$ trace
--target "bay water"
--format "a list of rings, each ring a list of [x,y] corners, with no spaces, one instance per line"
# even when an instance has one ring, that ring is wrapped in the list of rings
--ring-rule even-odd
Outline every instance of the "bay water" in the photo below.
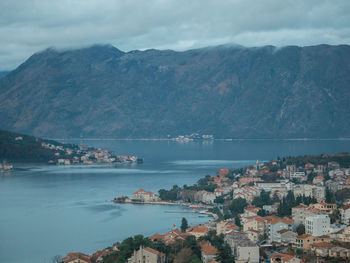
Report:
[[[115,204],[110,201],[121,194],[130,195],[139,188],[156,192],[161,188],[169,188],[176,184],[181,186],[185,184],[190,185],[207,174],[213,175],[221,168],[236,168],[252,164],[257,160],[263,161],[285,156],[341,152],[350,150],[350,140],[255,140],[211,141],[182,143],[170,141],[116,140],[72,140],[64,142],[82,143],[97,147],[107,147],[118,154],[138,155],[144,159],[144,163],[135,165],[101,166],[102,165],[85,166],[17,165],[14,172],[0,175],[0,262],[13,263],[34,263],[51,262],[51,258],[56,255],[64,255],[69,252],[78,251],[89,253],[109,246],[116,242],[137,234],[149,235],[168,232],[174,224],[180,225],[182,217],[186,217],[190,225],[203,223],[211,219],[190,212],[188,208],[174,206]]]

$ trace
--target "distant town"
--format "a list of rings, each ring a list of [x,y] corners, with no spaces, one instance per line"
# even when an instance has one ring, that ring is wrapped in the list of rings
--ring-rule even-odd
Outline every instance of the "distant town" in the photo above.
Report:
[[[142,163],[143,159],[133,155],[117,155],[107,148],[96,148],[86,145],[66,144],[51,140],[46,140],[26,135],[21,135],[14,133],[0,130],[0,173],[10,172],[15,168],[15,164],[20,163],[27,163],[65,165],[80,165],[103,164],[119,164]]]
[[[155,233],[147,238],[139,235],[117,242],[110,247],[89,255],[81,253],[70,253],[60,260],[65,263],[78,262],[84,263],[99,262],[163,263],[168,262],[201,262],[208,263],[225,262],[254,263],[265,262],[278,263],[325,262],[350,262],[350,156],[347,152],[333,155],[325,154],[321,155],[279,158],[266,163],[257,161],[255,165],[233,170],[221,168],[216,175],[203,177],[195,185],[182,187],[175,185],[170,189],[160,189],[158,194],[140,188],[129,197],[124,196],[116,197],[113,201],[119,203],[127,203],[169,205],[186,205],[195,212],[211,215],[211,220],[202,225],[190,226],[184,216],[179,228],[174,224],[171,231],[164,233]]]
[[[55,152],[56,159],[47,161],[50,164],[66,165],[77,164],[83,164],[106,163],[140,163],[144,161],[136,156],[126,155],[115,155],[107,148],[95,148],[89,147],[85,145],[72,145],[73,147],[66,146],[62,145],[56,145],[48,143],[42,142],[41,145],[44,148],[54,150]]]

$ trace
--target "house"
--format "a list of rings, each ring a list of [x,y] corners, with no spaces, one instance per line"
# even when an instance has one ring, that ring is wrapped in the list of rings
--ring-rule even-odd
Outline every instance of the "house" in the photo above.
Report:
[[[154,234],[148,238],[152,241],[161,241],[167,245],[174,243],[176,240],[180,240],[184,241],[186,238],[186,237],[190,235],[189,233],[184,233],[177,229],[174,229],[162,235],[158,234]]]
[[[306,163],[304,167],[306,168],[304,169],[313,169],[315,167],[314,164],[310,163]]]
[[[250,240],[254,243],[257,243],[258,242],[261,235],[261,233],[253,229],[252,229],[245,231],[249,239]]]
[[[203,190],[197,192],[200,196],[200,201],[206,204],[213,204],[215,199],[216,199],[216,197],[215,193],[210,192]]]
[[[319,175],[315,177],[314,178],[312,183],[315,185],[323,185],[324,183],[324,176],[320,175]]]
[[[225,234],[233,230],[239,230],[239,227],[232,222],[231,222],[227,220],[223,220],[223,221],[218,222],[216,226],[216,231],[218,235],[221,234]]]
[[[286,170],[290,172],[292,172],[296,171],[296,165],[286,165]]]
[[[82,253],[81,252],[78,252],[74,253],[68,253],[67,256],[62,259],[62,262],[67,263],[91,263],[90,256]]]
[[[218,252],[218,250],[213,246],[209,243],[205,243],[201,245],[201,254],[202,262],[204,263],[208,263],[215,259]]]
[[[152,202],[159,201],[159,196],[150,191],[146,191],[142,189],[138,189],[137,191],[133,193],[133,199],[138,200],[144,202]]]
[[[278,234],[279,231],[284,229],[289,230],[291,229],[294,222],[292,219],[285,218],[281,218],[276,216],[268,216],[263,218],[266,220],[267,231],[270,243],[277,242],[277,243],[281,243],[281,236],[279,232]]]
[[[350,222],[350,205],[346,205],[344,206],[339,209],[341,217],[341,221],[344,223],[349,224]]]
[[[329,257],[337,258],[350,259],[350,249],[342,248],[344,247],[338,247],[338,246],[329,249]]]
[[[198,226],[193,226],[186,229],[186,233],[188,233],[196,237],[197,238],[201,237],[205,235],[210,231],[208,227],[203,225],[196,225]]]
[[[248,237],[247,233],[243,232],[235,232],[225,235],[225,240],[229,245],[231,249],[233,256],[234,256],[237,258],[238,249],[237,251],[238,246],[253,246],[255,245]]]
[[[313,251],[314,252],[316,256],[325,257],[327,257],[329,254],[329,249],[335,246],[330,243],[326,242],[318,242],[320,243],[315,243],[311,245],[311,251]]]
[[[258,216],[255,216],[251,217],[245,218],[245,221],[243,223],[243,231],[252,230],[252,229],[262,234],[265,232],[265,221],[263,217]]]
[[[259,246],[251,244],[241,244],[237,246],[237,253],[235,262],[238,263],[243,263],[247,262],[254,263],[259,263],[260,261],[260,259]]]
[[[277,235],[280,235],[276,238],[281,241],[280,242],[280,243],[287,245],[295,242],[296,236],[297,238],[297,233],[294,232],[290,230],[286,229],[282,229],[277,232]]]
[[[295,241],[294,246],[297,248],[303,249],[303,250],[307,251],[311,249],[311,245],[315,243],[324,242],[330,242],[330,237],[328,236],[323,236],[315,237],[309,234],[302,234],[304,235],[297,236]]]
[[[92,255],[91,258],[91,262],[96,263],[102,263],[103,261],[103,257],[104,257],[112,253],[113,251],[106,249],[104,250],[99,250]]]
[[[224,176],[228,175],[229,173],[229,169],[227,168],[221,168],[219,171],[219,176],[223,177]]]
[[[330,230],[330,219],[328,215],[315,215],[317,216],[312,216],[306,217],[305,232],[313,236],[321,236],[329,234]]]
[[[321,201],[325,199],[325,188],[324,186],[316,185],[302,184],[298,184],[300,185],[295,185],[293,189],[293,192],[295,196],[301,196],[305,195],[307,197],[313,197],[317,199],[319,201]]]
[[[305,172],[290,172],[289,175],[289,179],[292,180],[297,180],[303,182],[301,181],[305,181],[307,180],[307,176],[306,176]]]
[[[258,177],[253,177],[243,176],[239,178],[238,183],[240,186],[247,185],[251,183],[260,182],[262,182],[262,179]]]
[[[321,203],[317,203],[312,205],[310,205],[314,208],[318,210],[323,213],[330,214],[335,210],[336,210],[337,206],[336,204],[327,203],[323,202],[319,202]]]
[[[166,255],[154,249],[147,247],[145,247],[141,246],[137,251],[135,250],[132,256],[129,260],[128,262],[133,263],[165,263],[166,259]]]
[[[112,249],[114,251],[119,251],[119,245],[121,244],[117,242],[113,244]]]
[[[229,194],[232,190],[233,189],[229,186],[224,186],[226,187],[220,187],[215,189],[214,192],[216,197],[219,197],[220,196]]]
[[[279,253],[275,253],[271,258],[271,263],[301,263],[301,260],[299,258],[295,257],[292,255],[285,254]]]

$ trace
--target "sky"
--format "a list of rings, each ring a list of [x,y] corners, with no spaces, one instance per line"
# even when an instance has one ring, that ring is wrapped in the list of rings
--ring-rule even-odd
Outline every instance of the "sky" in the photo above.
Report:
[[[97,44],[111,44],[124,51],[128,51],[138,49],[142,50],[151,48],[181,50],[224,44],[237,44],[249,47],[253,46],[272,45],[278,46],[295,45],[304,46],[322,44],[350,44],[350,0],[205,0],[58,0],[0,0],[0,70],[12,70],[22,63],[32,54],[49,47],[64,48],[77,48]]]

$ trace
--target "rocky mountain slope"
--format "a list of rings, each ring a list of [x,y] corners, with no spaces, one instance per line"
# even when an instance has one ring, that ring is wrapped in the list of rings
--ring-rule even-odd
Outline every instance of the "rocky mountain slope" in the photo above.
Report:
[[[87,137],[140,138],[163,137],[196,132],[203,134],[214,134],[216,138],[308,138],[350,137],[350,46],[345,45],[335,46],[324,45],[305,47],[290,46],[278,49],[272,46],[256,48],[247,48],[236,46],[221,46],[178,52],[167,50],[154,50],[123,52],[112,46],[106,45],[74,50],[58,51],[54,49],[48,49],[32,56],[15,70],[0,79],[0,128],[13,130],[38,136],[53,137]]]

